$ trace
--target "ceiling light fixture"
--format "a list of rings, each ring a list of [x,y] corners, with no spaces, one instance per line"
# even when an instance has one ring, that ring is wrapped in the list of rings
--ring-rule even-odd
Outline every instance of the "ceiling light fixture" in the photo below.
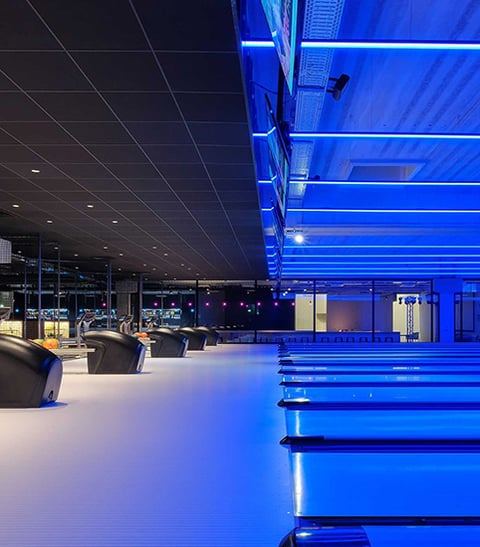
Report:
[[[304,238],[303,234],[295,234],[294,236],[294,240],[295,242],[300,244],[304,242]]]
[[[453,181],[449,182],[427,181],[360,181],[338,180],[290,180],[288,184],[295,185],[333,185],[356,186],[435,186],[446,186],[450,187],[461,186],[480,186],[480,182],[467,182]],[[258,181],[259,184],[271,184],[271,181]]]
[[[92,204],[87,204],[87,208],[94,208],[94,205]]]
[[[368,49],[401,50],[435,50],[480,51],[480,42],[468,42],[454,41],[455,42],[438,41],[355,41],[329,40],[317,41],[301,41],[301,48],[306,49]],[[242,47],[251,48],[274,48],[274,42],[270,40],[246,40],[241,42]]]
[[[54,223],[52,222],[54,221],[50,219],[49,218],[46,222],[50,224]]]
[[[36,174],[40,173],[40,170],[38,169],[31,169],[31,172],[35,174]]]
[[[18,208],[21,206],[18,204],[12,204],[12,207],[14,208]]]
[[[299,212],[303,213],[307,212],[314,213],[320,212],[321,213],[367,213],[371,214],[380,213],[386,213],[391,214],[396,213],[407,214],[405,213],[422,214],[426,213],[428,214],[432,213],[449,214],[479,214],[480,210],[472,209],[462,209],[464,210],[456,209],[342,209],[312,208],[289,208],[289,213]]]

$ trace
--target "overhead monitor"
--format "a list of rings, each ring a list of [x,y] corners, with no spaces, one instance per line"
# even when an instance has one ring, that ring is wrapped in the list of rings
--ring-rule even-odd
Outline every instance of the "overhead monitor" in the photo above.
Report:
[[[298,0],[261,0],[262,5],[272,37],[287,84],[291,94],[293,94],[293,85],[295,54],[297,18],[298,14]]]

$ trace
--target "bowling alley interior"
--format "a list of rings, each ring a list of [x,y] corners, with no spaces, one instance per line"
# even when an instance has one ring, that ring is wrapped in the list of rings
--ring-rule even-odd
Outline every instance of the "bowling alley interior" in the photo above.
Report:
[[[480,3],[473,0],[183,0],[3,0],[0,4],[0,515],[0,546],[5,547],[471,547],[480,545],[480,221]]]

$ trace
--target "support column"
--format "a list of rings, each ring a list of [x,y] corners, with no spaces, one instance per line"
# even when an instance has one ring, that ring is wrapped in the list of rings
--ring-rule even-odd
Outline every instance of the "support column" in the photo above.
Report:
[[[37,335],[37,338],[43,338],[43,334],[42,307],[42,270],[43,266],[42,259],[42,239],[39,235],[38,242],[38,281],[38,298],[37,302],[38,312]]]
[[[111,329],[112,325],[111,317],[112,311],[112,263],[111,259],[108,259],[107,268],[107,285],[106,298],[107,304],[106,308],[107,314],[107,329]]]
[[[439,294],[439,323],[438,328],[439,338],[439,342],[446,343],[450,343],[455,342],[455,301],[454,294],[462,292],[463,286],[463,279],[451,277],[453,278],[442,278],[434,279],[434,291]]]

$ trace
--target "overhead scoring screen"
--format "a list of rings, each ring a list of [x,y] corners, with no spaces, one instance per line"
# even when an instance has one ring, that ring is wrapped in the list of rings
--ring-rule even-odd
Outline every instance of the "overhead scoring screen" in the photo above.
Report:
[[[290,93],[293,93],[293,82],[295,53],[296,31],[298,7],[298,0],[261,0],[273,41],[279,57],[280,62]]]

